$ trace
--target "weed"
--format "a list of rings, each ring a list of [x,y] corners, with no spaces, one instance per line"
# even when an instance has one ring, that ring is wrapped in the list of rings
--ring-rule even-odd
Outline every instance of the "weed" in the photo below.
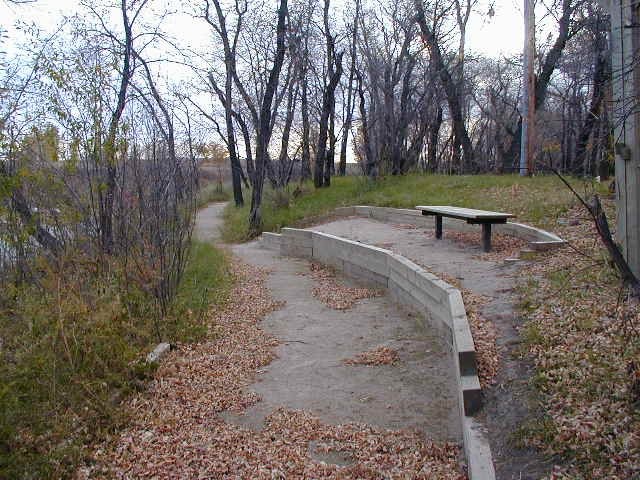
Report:
[[[140,390],[155,369],[141,360],[156,343],[155,326],[159,309],[152,295],[139,289],[129,281],[129,276],[116,262],[108,268],[96,270],[89,260],[76,253],[53,265],[40,260],[38,282],[11,286],[0,298],[0,478],[63,478],[71,476],[76,466],[86,454],[87,445],[107,438],[127,422],[128,414],[122,401],[132,392]],[[205,314],[211,304],[225,302],[231,281],[225,256],[211,245],[195,242],[175,301],[166,318],[162,319],[163,337],[172,342],[197,340],[207,334]]]

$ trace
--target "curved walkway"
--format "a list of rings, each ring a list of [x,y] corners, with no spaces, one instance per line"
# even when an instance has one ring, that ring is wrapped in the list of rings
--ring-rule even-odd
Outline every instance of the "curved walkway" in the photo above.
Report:
[[[375,297],[358,300],[352,308],[338,311],[326,305],[314,296],[315,281],[310,275],[310,262],[281,256],[259,247],[258,242],[229,246],[234,256],[251,265],[268,269],[266,286],[275,300],[285,306],[265,317],[260,327],[278,339],[277,359],[259,373],[259,381],[250,387],[262,400],[241,415],[225,414],[227,421],[257,429],[261,428],[264,418],[280,407],[309,411],[324,421],[335,424],[353,422],[365,423],[392,429],[416,428],[424,432],[430,440],[461,441],[455,387],[446,345],[435,335],[420,327],[409,312],[402,312],[384,291]],[[224,204],[212,204],[199,212],[195,232],[197,238],[207,241],[218,241]],[[386,347],[398,353],[399,361],[393,365],[345,365],[344,360],[379,347]],[[357,284],[353,281],[340,276],[335,283],[353,287]]]
[[[280,357],[253,387],[263,398],[263,403],[249,410],[246,417],[230,420],[255,426],[279,401],[297,408],[310,408],[331,422],[353,420],[394,427],[418,426],[435,439],[460,439],[455,412],[442,406],[455,404],[451,383],[446,382],[443,364],[433,352],[441,352],[440,348],[421,347],[420,342],[427,342],[428,332],[415,332],[415,322],[406,314],[400,314],[387,298],[364,300],[350,312],[334,312],[309,297],[309,278],[298,276],[307,268],[308,262],[287,258],[259,248],[255,242],[233,247],[234,253],[246,261],[267,266],[273,270],[266,283],[277,298],[288,300],[290,304],[265,320],[265,327],[279,337],[293,342],[281,344],[278,351]],[[541,456],[528,449],[514,447],[514,435],[529,412],[531,390],[528,386],[529,373],[527,365],[518,359],[519,335],[517,329],[522,321],[513,309],[516,299],[513,290],[518,278],[518,264],[488,259],[476,243],[462,245],[449,239],[435,240],[432,228],[394,224],[361,217],[347,217],[312,227],[314,230],[381,247],[402,255],[433,272],[454,280],[465,289],[484,298],[478,313],[494,325],[499,356],[499,367],[492,386],[483,388],[485,399],[481,420],[487,426],[497,479],[538,479],[551,468]],[[341,366],[336,360],[348,350],[351,342],[353,351],[378,342],[401,346],[404,358],[400,368],[407,373],[399,377],[393,367],[360,367],[361,371],[379,381],[359,383],[359,389],[352,389],[357,381],[350,374],[352,367]],[[198,228],[213,232],[219,225],[220,207],[213,205],[202,211],[198,218]],[[343,315],[358,318],[362,340],[352,331],[346,333],[334,329]],[[430,353],[420,362],[412,361],[408,353],[418,347]],[[403,345],[397,340],[403,338],[403,328],[414,336]],[[433,382],[433,373],[443,382],[444,388]],[[380,396],[386,383],[389,387],[387,394]],[[383,323],[374,319],[376,310],[379,318],[386,318]],[[421,388],[424,401],[411,404],[419,399]],[[437,405],[437,395],[446,403]]]
[[[148,391],[130,402],[136,413],[129,428],[97,459],[118,478],[238,478],[242,479],[367,478],[464,479],[456,459],[462,442],[455,377],[448,347],[439,336],[420,326],[415,315],[395,305],[385,291],[372,290],[304,260],[283,257],[254,243],[226,247],[233,255],[234,270],[241,275],[229,305],[221,312],[212,312],[213,328],[219,336],[197,345],[182,345],[165,359]],[[382,246],[402,254],[431,269],[455,276],[463,285],[490,298],[483,311],[497,323],[506,348],[517,335],[508,331],[515,320],[508,295],[515,269],[475,259],[473,248],[460,248],[446,241],[434,244],[423,230],[349,217],[314,229]],[[524,470],[522,458],[510,448],[506,432],[521,415],[511,379],[519,372],[508,367],[497,378],[505,383],[489,391],[486,423],[491,431],[499,478],[538,478],[534,467]],[[194,235],[202,241],[218,242],[224,204],[213,204],[199,212]],[[518,365],[505,358],[504,365]]]
[[[522,322],[514,308],[516,300],[514,291],[518,278],[518,265],[511,262],[487,260],[477,242],[462,245],[449,239],[435,240],[432,228],[422,228],[404,224],[398,225],[360,217],[349,217],[313,227],[315,231],[327,233],[387,249],[406,257],[436,274],[442,274],[446,279],[452,279],[463,288],[484,298],[478,313],[496,327],[496,339],[499,355],[499,367],[492,387],[483,388],[485,398],[482,419],[488,431],[497,478],[508,480],[534,480],[542,477],[551,468],[540,455],[528,449],[520,449],[515,446],[515,435],[522,422],[528,415],[531,402],[531,391],[528,385],[530,376],[527,365],[518,359],[519,335],[517,330]]]

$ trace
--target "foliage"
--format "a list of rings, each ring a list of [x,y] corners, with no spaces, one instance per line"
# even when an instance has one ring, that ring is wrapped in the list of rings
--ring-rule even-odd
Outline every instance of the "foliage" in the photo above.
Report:
[[[0,338],[2,342],[0,353],[0,478],[56,478],[70,476],[78,462],[86,455],[86,445],[106,438],[126,421],[128,413],[122,401],[128,394],[141,388],[154,368],[143,363],[144,353],[152,348],[156,340],[156,319],[159,314],[158,302],[131,282],[131,273],[114,259],[106,268],[89,256],[68,254],[54,262],[43,259],[38,260],[38,282],[13,285],[2,293],[0,308]],[[177,297],[163,325],[165,338],[172,342],[197,339],[207,335],[202,314],[211,304],[224,302],[231,280],[227,270],[225,256],[211,245],[195,243]]]
[[[510,212],[517,216],[517,221],[543,226],[552,224],[559,214],[575,203],[571,193],[562,186],[557,178],[546,176],[527,178],[511,175],[484,175],[454,176],[414,174],[374,180],[360,177],[335,177],[331,189],[315,190],[308,183],[296,188],[287,207],[278,209],[274,200],[280,197],[274,194],[265,195],[264,213],[264,231],[278,231],[281,227],[301,225],[319,216],[329,214],[334,208],[353,205],[369,205],[402,208],[414,208],[417,204],[452,205]],[[234,242],[248,240],[247,210],[229,206],[225,213],[224,240]],[[600,188],[589,182],[572,180],[578,191]]]

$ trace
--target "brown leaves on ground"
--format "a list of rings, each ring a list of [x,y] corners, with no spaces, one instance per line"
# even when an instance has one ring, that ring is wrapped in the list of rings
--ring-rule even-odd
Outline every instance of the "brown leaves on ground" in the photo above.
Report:
[[[317,263],[310,263],[311,276],[315,282],[312,292],[313,296],[329,307],[338,310],[349,310],[358,300],[377,297],[382,295],[381,290],[358,287],[349,287],[337,280],[335,272],[329,268]]]
[[[528,242],[520,238],[508,235],[493,233],[491,238],[492,248],[490,252],[485,252],[478,255],[478,258],[487,261],[501,261],[507,258],[511,258],[518,257],[519,252],[528,246]],[[479,231],[467,232],[447,230],[444,234],[445,238],[450,239],[462,246],[471,245],[477,246],[481,245],[481,230],[479,226]]]
[[[523,290],[522,303],[528,322],[522,333],[527,349],[536,366],[536,385],[541,393],[543,420],[534,421],[525,431],[525,441],[551,454],[561,455],[568,460],[551,474],[551,478],[627,479],[640,477],[640,411],[634,401],[634,379],[628,367],[640,357],[640,308],[637,301],[621,295],[620,281],[606,259],[606,254],[597,237],[593,224],[581,209],[576,208],[565,214],[571,221],[563,220],[557,232],[572,243],[570,247],[544,254],[522,273],[529,283]],[[609,218],[613,218],[609,201]]]
[[[369,366],[392,365],[396,363],[399,360],[398,351],[387,347],[380,346],[368,351],[358,354],[353,358],[344,360],[343,363],[347,365],[365,365]]]
[[[453,443],[434,443],[425,439],[422,432],[392,431],[359,424],[325,425],[308,413],[281,409],[268,416],[263,431],[254,431],[224,422],[219,415],[224,409],[240,413],[259,400],[245,389],[253,381],[257,370],[272,361],[277,340],[259,329],[259,321],[263,316],[280,307],[270,296],[264,284],[266,271],[236,263],[234,267],[237,283],[225,308],[211,314],[211,325],[216,335],[215,340],[190,346],[182,345],[168,356],[159,369],[148,391],[130,400],[133,423],[108,445],[104,445],[94,455],[94,465],[78,472],[77,478],[96,478],[265,479],[426,479],[461,480],[465,478],[458,465],[459,448]],[[323,463],[312,459],[312,443],[316,451],[341,452],[353,460],[352,464],[344,466]]]
[[[483,316],[480,312],[489,299],[462,287],[458,279],[445,273],[430,271],[443,280],[459,289],[462,295],[468,320],[476,349],[476,359],[479,379],[482,388],[485,388],[493,384],[497,375],[499,366],[499,355],[496,341],[497,335],[496,328],[492,321]],[[429,271],[428,267],[422,267]]]
[[[499,364],[499,356],[496,341],[496,328],[492,321],[483,316],[480,312],[483,305],[487,302],[487,298],[462,288],[462,294],[465,307],[476,350],[476,356],[479,380],[482,388],[486,388],[494,383],[498,372]]]

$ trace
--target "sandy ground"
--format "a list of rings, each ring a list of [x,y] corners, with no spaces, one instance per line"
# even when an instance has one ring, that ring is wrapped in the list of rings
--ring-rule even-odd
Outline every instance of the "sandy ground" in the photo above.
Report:
[[[358,300],[352,308],[345,310],[332,309],[313,296],[314,281],[310,274],[310,262],[284,257],[260,247],[256,241],[246,244],[226,246],[237,259],[268,271],[266,286],[276,302],[282,302],[284,307],[268,315],[261,323],[261,328],[281,342],[276,351],[277,359],[258,373],[258,381],[249,387],[250,394],[257,394],[261,400],[241,414],[225,412],[221,416],[229,423],[256,430],[263,429],[265,418],[279,408],[306,411],[328,424],[356,422],[388,429],[416,429],[431,440],[462,442],[450,349],[436,336],[427,331],[412,313],[403,311],[383,291],[381,296]],[[194,234],[199,240],[218,242],[224,204],[211,204],[199,212]],[[345,365],[344,360],[379,346],[388,347],[398,352],[399,361],[393,365],[368,366],[364,365]],[[345,459],[331,458],[313,452],[324,462],[342,464]],[[337,281],[349,286],[362,286],[339,275]]]
[[[261,327],[282,342],[276,351],[278,358],[260,376],[260,381],[250,388],[263,399],[244,415],[229,419],[258,429],[264,417],[280,406],[309,411],[325,422],[336,424],[350,422],[365,423],[389,429],[418,428],[431,439],[461,441],[455,388],[449,350],[438,338],[421,327],[414,317],[398,308],[387,296],[359,300],[353,308],[342,311],[331,309],[312,296],[313,280],[309,275],[309,262],[282,257],[250,243],[233,247],[234,254],[244,261],[269,270],[266,285],[276,300],[286,302],[283,308],[266,316]],[[398,351],[400,360],[396,365],[368,366],[347,366],[342,361],[379,346],[385,346]]]
[[[432,232],[421,228],[393,225],[368,219],[354,217],[314,226],[314,230],[332,234],[386,248],[402,255],[436,273],[442,273],[457,280],[462,287],[488,298],[480,313],[494,324],[497,330],[497,343],[500,355],[500,366],[494,387],[485,390],[485,406],[482,419],[488,428],[498,480],[532,480],[540,478],[551,467],[534,451],[514,448],[513,435],[529,411],[531,390],[528,386],[529,373],[527,365],[516,358],[519,338],[516,328],[523,322],[515,312],[513,288],[518,277],[518,265],[481,260],[481,247],[475,244],[463,245],[447,239],[446,229],[443,240],[435,240]]]

